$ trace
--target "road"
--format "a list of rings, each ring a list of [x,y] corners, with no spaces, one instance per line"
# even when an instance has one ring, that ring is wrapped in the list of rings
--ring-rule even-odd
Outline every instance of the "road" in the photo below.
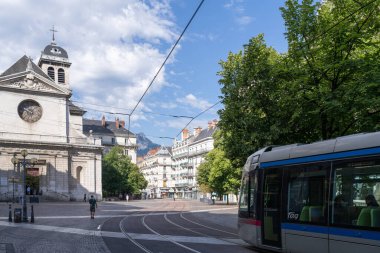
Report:
[[[67,203],[42,203],[34,206],[35,214],[35,223],[18,223],[8,222],[7,209],[8,205],[0,203],[0,252],[105,252],[117,253],[122,252],[134,252],[138,253],[151,252],[159,253],[184,252],[219,252],[250,253],[254,252],[242,241],[236,235],[237,210],[236,206],[220,205],[210,205],[194,200],[142,200],[144,201],[116,202],[103,202],[99,203],[94,220],[90,220],[88,203],[71,202]]]

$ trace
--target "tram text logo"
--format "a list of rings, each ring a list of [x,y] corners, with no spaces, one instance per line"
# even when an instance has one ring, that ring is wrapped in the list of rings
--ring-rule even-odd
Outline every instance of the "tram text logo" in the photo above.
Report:
[[[289,212],[288,215],[288,219],[291,220],[298,220],[299,216],[300,215],[294,212]]]

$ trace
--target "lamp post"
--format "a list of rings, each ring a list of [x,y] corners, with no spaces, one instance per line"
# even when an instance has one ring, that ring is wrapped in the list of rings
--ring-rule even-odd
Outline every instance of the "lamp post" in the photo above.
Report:
[[[16,157],[16,153],[13,154],[13,159],[12,157],[11,162],[12,162],[14,166],[13,177],[12,175],[13,189],[13,197],[12,201],[14,204],[15,199],[14,198],[14,193],[15,189],[14,185],[15,181],[15,172],[16,164],[19,162],[17,158]]]
[[[32,158],[29,163],[26,159],[26,157],[28,154],[27,149],[26,151],[25,149],[21,151],[21,154],[23,158],[24,159],[20,162],[23,166],[24,171],[23,172],[23,210],[23,222],[27,222],[28,220],[27,214],[26,197],[25,180],[26,182],[26,166],[29,164],[35,164],[37,160],[36,158]]]

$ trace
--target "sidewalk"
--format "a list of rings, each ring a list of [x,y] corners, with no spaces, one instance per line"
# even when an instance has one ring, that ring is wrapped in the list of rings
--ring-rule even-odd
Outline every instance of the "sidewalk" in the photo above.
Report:
[[[29,252],[33,253],[48,252],[83,252],[87,253],[102,252],[109,252],[102,238],[100,231],[102,224],[108,220],[116,217],[121,218],[133,212],[144,211],[149,212],[149,210],[162,203],[173,203],[169,200],[140,200],[136,201],[120,201],[102,202],[98,203],[99,208],[96,210],[95,219],[90,220],[89,204],[85,202],[46,202],[33,204],[34,209],[35,223],[30,223],[31,204],[27,204],[29,222],[23,223],[8,222],[9,211],[9,207],[7,203],[0,203],[0,253],[7,252]],[[219,204],[211,205],[194,200],[176,200],[177,205],[185,207],[176,210],[182,210],[189,213],[185,214],[186,217],[192,215],[204,221],[224,225],[232,229],[236,229],[237,219],[237,207],[232,205],[228,206]],[[22,206],[18,204],[12,204],[12,220],[13,218],[13,207],[21,208]]]

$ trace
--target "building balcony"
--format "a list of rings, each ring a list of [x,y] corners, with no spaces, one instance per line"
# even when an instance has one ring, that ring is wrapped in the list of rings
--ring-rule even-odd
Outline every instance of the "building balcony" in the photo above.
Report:
[[[190,151],[189,153],[189,157],[192,156],[202,155],[207,153],[211,150],[205,149],[200,149],[202,150]]]
[[[176,182],[175,187],[185,187],[190,185],[187,183],[177,183]]]

